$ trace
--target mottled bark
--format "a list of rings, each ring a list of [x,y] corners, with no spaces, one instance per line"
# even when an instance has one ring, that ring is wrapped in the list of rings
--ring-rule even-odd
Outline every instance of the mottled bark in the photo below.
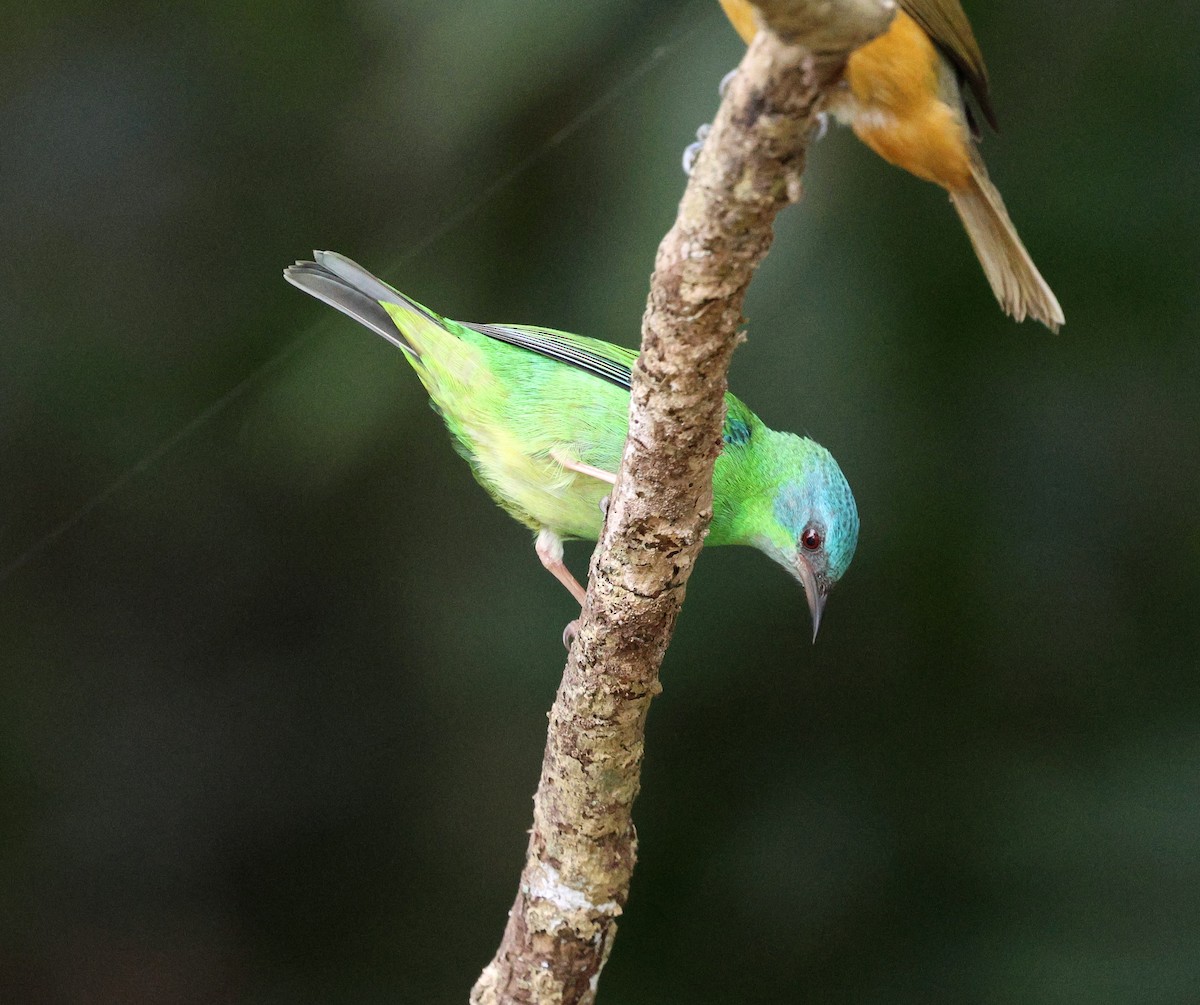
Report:
[[[754,270],[770,248],[774,215],[800,197],[804,159],[823,89],[836,79],[847,51],[885,29],[894,11],[890,0],[760,0],[760,13],[800,45],[787,45],[771,32],[759,32],[726,94],[682,199],[676,223],[660,244],[644,319],[641,357],[634,368],[629,436],[603,533],[591,564],[587,603],[552,711],[526,863],[501,946],[472,991],[472,1003],[590,1003],[616,934],[616,918],[625,906],[637,850],[631,809],[639,787],[645,721],[650,701],[661,689],[657,673],[678,616],[687,582],[711,517],[713,465],[721,446],[727,371],[736,344],[744,296]]]

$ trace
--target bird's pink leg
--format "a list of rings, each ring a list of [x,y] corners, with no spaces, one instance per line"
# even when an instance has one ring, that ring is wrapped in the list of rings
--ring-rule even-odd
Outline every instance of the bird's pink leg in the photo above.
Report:
[[[551,573],[567,589],[582,607],[586,596],[585,591],[563,562],[563,544],[561,538],[551,530],[543,528],[537,535],[535,547],[538,556],[545,569]]]
[[[616,475],[574,459],[570,457],[563,451],[557,448],[549,450],[549,456],[565,469],[592,477],[612,485],[616,480]]]
[[[563,549],[561,538],[548,529],[544,528],[538,534],[535,547],[543,566],[567,588],[582,607],[587,594],[562,561]],[[616,476],[611,473],[571,458],[563,450],[551,449],[548,455],[565,469],[595,478],[611,485],[615,484]],[[580,621],[576,619],[568,623],[563,633],[563,645],[569,649],[578,630]],[[607,518],[608,495],[600,501],[601,512]]]

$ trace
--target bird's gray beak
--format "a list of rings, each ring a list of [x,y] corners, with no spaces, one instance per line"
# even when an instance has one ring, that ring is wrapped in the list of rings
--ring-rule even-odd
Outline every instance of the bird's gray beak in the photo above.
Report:
[[[802,556],[798,556],[795,565],[796,573],[803,585],[810,610],[813,627],[813,642],[815,643],[823,611],[828,595],[828,587],[819,583],[815,574],[807,560]]]

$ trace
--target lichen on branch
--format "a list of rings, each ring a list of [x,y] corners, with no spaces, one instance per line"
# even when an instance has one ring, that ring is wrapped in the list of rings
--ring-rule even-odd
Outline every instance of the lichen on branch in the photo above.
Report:
[[[800,196],[805,155],[823,93],[836,80],[849,50],[885,30],[894,11],[894,0],[755,0],[764,24],[728,89],[687,185],[675,222],[658,249],[643,325],[641,354],[633,370],[629,434],[603,531],[592,559],[586,605],[553,707],[525,867],[500,947],[472,991],[472,1003],[590,1003],[616,935],[616,919],[626,904],[637,849],[631,809],[639,787],[646,717],[650,702],[661,690],[658,671],[678,616],[687,583],[711,518],[713,465],[721,447],[726,377],[739,334],[744,299],[752,274],[769,249],[775,215]]]

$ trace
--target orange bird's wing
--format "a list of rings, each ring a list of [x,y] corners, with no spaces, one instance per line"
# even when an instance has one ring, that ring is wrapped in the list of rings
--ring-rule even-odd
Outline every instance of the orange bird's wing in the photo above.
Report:
[[[987,71],[982,54],[969,22],[959,0],[900,0],[900,7],[913,18],[950,60],[968,84],[984,116],[993,129],[999,129],[990,98]]]

